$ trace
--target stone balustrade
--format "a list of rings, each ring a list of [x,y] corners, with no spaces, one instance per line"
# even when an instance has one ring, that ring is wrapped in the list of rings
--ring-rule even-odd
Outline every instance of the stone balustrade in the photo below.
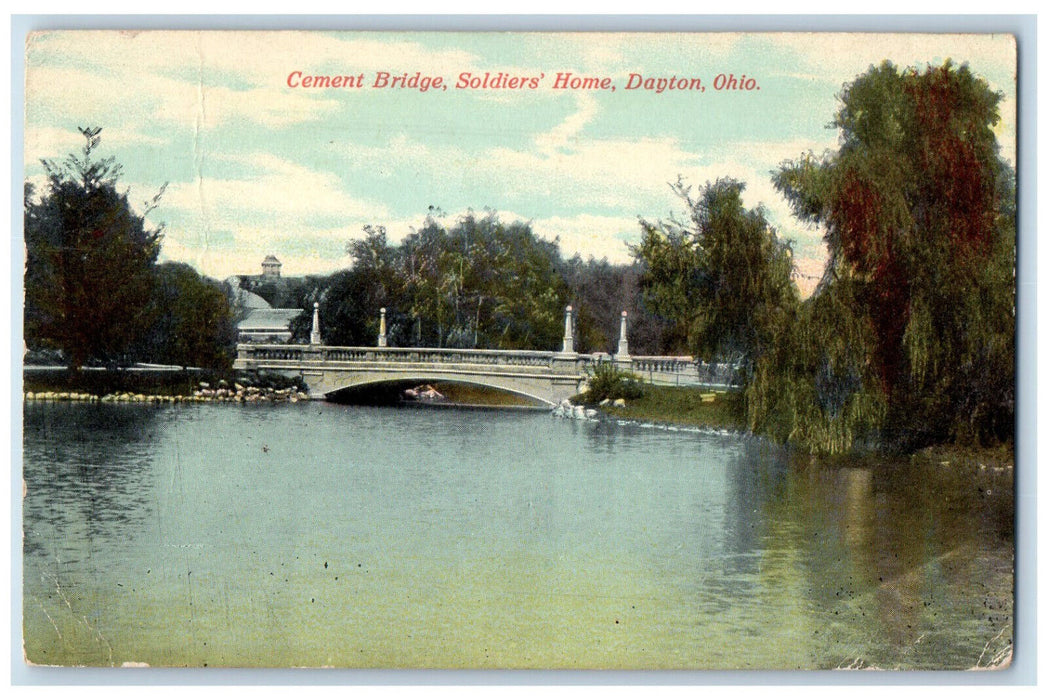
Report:
[[[696,362],[689,356],[631,356],[632,371],[638,373],[653,372],[666,373],[694,373],[696,369]]]
[[[238,349],[238,362],[263,362],[278,361],[331,363],[344,362],[368,362],[426,364],[457,364],[494,366],[537,367],[551,367],[555,363],[560,364],[566,359],[576,364],[585,365],[593,363],[593,355],[572,355],[568,358],[562,353],[547,351],[515,350],[412,348],[390,347],[306,346],[293,346],[277,344],[239,344]]]

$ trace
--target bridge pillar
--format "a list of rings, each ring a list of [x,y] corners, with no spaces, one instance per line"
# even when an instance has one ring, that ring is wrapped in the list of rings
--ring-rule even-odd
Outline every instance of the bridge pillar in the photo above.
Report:
[[[312,328],[310,336],[310,345],[322,345],[319,322],[319,303],[315,301],[312,322]]]
[[[627,327],[627,313],[624,309],[621,314],[620,333],[617,351],[615,355],[616,361],[623,361],[630,362],[630,357],[628,348]]]
[[[565,334],[563,340],[563,347],[560,355],[574,355],[573,329],[572,316],[572,306],[567,305],[565,315]]]
[[[380,310],[380,326],[378,340],[378,347],[387,347],[386,315],[386,308],[382,307]]]

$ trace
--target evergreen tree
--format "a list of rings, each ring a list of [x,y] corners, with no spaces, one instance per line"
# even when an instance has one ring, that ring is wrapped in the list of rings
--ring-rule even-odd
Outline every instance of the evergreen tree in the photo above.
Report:
[[[34,201],[28,187],[24,215],[27,260],[25,276],[25,332],[28,346],[61,349],[69,367],[75,371],[88,362],[101,362],[112,366],[129,362],[128,351],[149,324],[148,304],[152,293],[153,267],[160,248],[161,231],[146,227],[145,217],[159,199],[159,193],[141,214],[136,213],[116,185],[121,170],[112,158],[95,159],[94,152],[99,143],[100,128],[81,128],[86,142],[80,154],[72,154],[61,163],[43,160],[48,183],[39,201]]]

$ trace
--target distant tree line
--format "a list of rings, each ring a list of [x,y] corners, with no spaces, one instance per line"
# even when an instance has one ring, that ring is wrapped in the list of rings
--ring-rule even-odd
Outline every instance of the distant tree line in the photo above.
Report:
[[[631,312],[630,342],[635,353],[656,353],[670,350],[666,323],[647,312],[636,283],[641,273],[638,264],[613,265],[604,260],[562,259],[558,244],[536,236],[527,222],[503,223],[494,212],[466,215],[447,227],[442,213],[432,208],[420,227],[399,244],[390,243],[382,226],[365,226],[363,237],[346,244],[352,265],[332,275],[274,279],[244,278],[245,287],[275,307],[303,309],[291,326],[295,341],[308,341],[314,302],[320,303],[324,342],[342,345],[371,345],[378,338],[379,308],[387,308],[389,343],[402,346],[520,349],[558,349],[563,339],[565,306],[573,304],[577,351],[611,351],[617,346],[621,310]],[[163,230],[147,226],[146,218],[162,197],[162,190],[137,213],[117,186],[122,168],[111,158],[96,158],[101,129],[82,129],[85,147],[60,162],[43,160],[48,183],[39,195],[27,182],[24,205],[26,258],[24,330],[27,347],[37,356],[51,352],[75,372],[87,364],[115,368],[143,362],[229,370],[235,351],[235,295],[228,285],[202,276],[185,263],[157,263]]]
[[[321,330],[325,343],[340,345],[373,345],[379,332],[379,309],[387,308],[387,335],[390,345],[413,347],[526,349],[559,350],[563,339],[565,307],[572,304],[577,351],[613,352],[617,344],[621,311],[631,313],[630,340],[637,352],[657,353],[663,349],[663,322],[646,311],[635,282],[641,273],[635,264],[613,265],[604,260],[563,259],[557,243],[536,236],[527,222],[503,223],[493,211],[480,216],[470,212],[448,227],[439,211],[432,209],[421,227],[394,246],[381,226],[365,226],[364,237],[348,244],[351,266],[325,280],[317,280],[312,295],[303,295],[303,309],[310,310],[314,301],[320,302]],[[303,314],[294,327],[296,339],[308,339],[312,315]]]

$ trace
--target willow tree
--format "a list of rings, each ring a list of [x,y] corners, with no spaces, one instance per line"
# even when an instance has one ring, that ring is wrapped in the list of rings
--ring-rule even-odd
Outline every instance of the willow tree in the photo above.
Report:
[[[741,197],[745,184],[725,177],[702,187],[696,197],[681,181],[673,189],[687,205],[689,221],[642,222],[643,238],[632,252],[644,268],[640,282],[646,302],[653,311],[676,324],[678,336],[690,353],[709,359],[727,361],[741,367],[747,377],[755,361],[771,347],[779,325],[787,319],[797,303],[797,290],[791,279],[793,264],[790,246],[778,238],[760,208],[745,209]]]
[[[1001,159],[995,133],[1001,97],[964,65],[900,70],[889,62],[872,68],[844,88],[834,126],[840,130],[840,149],[819,157],[809,154],[783,165],[774,179],[800,219],[823,227],[830,259],[817,295],[847,300],[835,322],[810,314],[801,335],[833,339],[832,327],[843,322],[862,330],[863,353],[849,357],[833,350],[833,343],[807,349],[812,354],[799,364],[830,368],[832,376],[857,376],[851,385],[831,382],[822,390],[842,393],[844,404],[862,395],[884,407],[881,440],[907,449],[942,440],[992,440],[1010,436],[1014,412],[1014,294],[1015,229],[1013,173]],[[804,420],[828,423],[850,420],[847,414],[822,414],[797,419],[790,432],[807,432]]]

